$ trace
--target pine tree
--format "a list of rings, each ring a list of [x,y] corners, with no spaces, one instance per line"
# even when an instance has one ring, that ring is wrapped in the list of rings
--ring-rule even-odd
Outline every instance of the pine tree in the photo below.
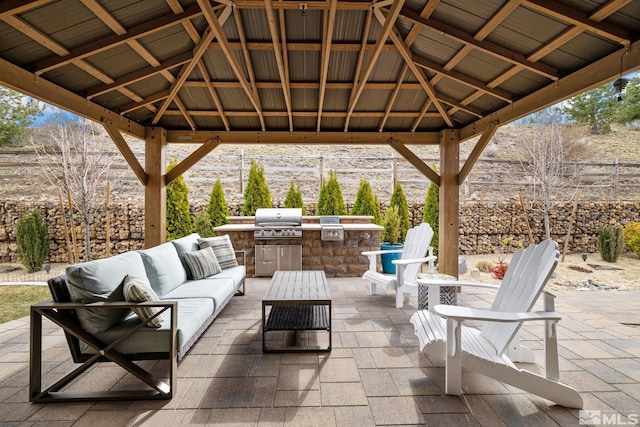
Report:
[[[166,188],[166,221],[167,241],[177,239],[188,235],[193,232],[192,220],[190,214],[190,207],[188,199],[188,189],[182,175],[170,183]],[[172,169],[179,163],[175,158],[168,166],[167,171]]]
[[[209,217],[212,227],[217,227],[228,223],[227,217],[230,216],[230,211],[225,198],[224,193],[220,179],[217,180],[212,188],[207,209],[206,211]]]
[[[284,208],[302,208],[302,214],[305,215],[306,211],[300,190],[299,186],[295,187],[293,179],[290,184],[290,187],[284,201]]]
[[[438,256],[439,234],[439,187],[432,182],[431,182],[428,188],[423,211],[423,221],[429,224],[432,228],[434,232],[434,235],[431,242],[431,246],[433,247],[433,255]],[[437,170],[434,165],[434,170]]]
[[[323,185],[320,192],[319,197],[317,211],[317,215],[346,215],[347,212],[340,185],[337,179],[337,173],[334,169],[329,172],[329,178]]]
[[[244,194],[244,204],[242,212],[244,216],[253,216],[258,208],[272,208],[272,201],[270,193],[264,174],[264,168],[260,166],[252,159],[251,163],[247,185]]]
[[[398,215],[400,219],[400,233],[399,242],[404,242],[407,232],[410,227],[409,212],[407,199],[402,188],[400,183],[398,182],[395,187],[390,200],[390,206],[398,206]]]
[[[35,272],[41,269],[49,254],[50,244],[47,228],[43,220],[40,210],[36,208],[30,213],[25,214],[18,220],[16,234],[17,250],[21,261],[29,273]]]
[[[630,79],[626,87],[625,92],[622,96],[622,100],[620,104],[618,122],[624,124],[637,120],[640,120],[640,77],[637,76]]]
[[[371,187],[367,180],[362,179],[358,190],[354,204],[351,211],[350,215],[373,216],[373,223],[380,224],[380,220],[381,216],[380,211],[380,206],[377,197],[374,195]]]
[[[609,83],[576,96],[567,101],[567,106],[560,110],[571,119],[578,123],[587,124],[590,128],[592,134],[610,133],[611,129],[611,124],[614,120],[618,108],[617,95]]]
[[[400,236],[400,218],[398,214],[398,206],[389,206],[386,210],[383,225],[384,229],[382,238],[383,242],[387,242],[393,245],[399,242]]]

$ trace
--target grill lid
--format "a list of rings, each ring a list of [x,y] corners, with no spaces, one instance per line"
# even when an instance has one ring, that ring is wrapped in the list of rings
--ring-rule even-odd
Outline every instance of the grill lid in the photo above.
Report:
[[[279,227],[288,226],[295,227],[301,225],[302,217],[302,208],[257,208],[255,215],[255,225],[261,227]]]

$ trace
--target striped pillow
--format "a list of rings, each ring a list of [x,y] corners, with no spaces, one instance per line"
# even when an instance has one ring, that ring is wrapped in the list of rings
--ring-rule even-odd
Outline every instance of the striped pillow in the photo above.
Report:
[[[126,301],[133,302],[159,301],[158,297],[147,280],[138,277],[126,275],[124,282],[123,291]],[[150,320],[146,321],[160,309],[159,307],[149,307],[139,306],[132,309],[140,319],[146,322],[147,327],[160,328],[162,325],[164,314],[162,314]]]
[[[218,273],[221,271],[221,267],[212,247],[207,247],[197,251],[184,253],[183,258],[187,265],[194,280],[202,279]]]
[[[228,235],[224,235],[220,236],[207,238],[198,238],[198,243],[200,248],[211,247],[213,250],[221,268],[224,269],[236,266],[238,265],[236,258],[234,249]]]

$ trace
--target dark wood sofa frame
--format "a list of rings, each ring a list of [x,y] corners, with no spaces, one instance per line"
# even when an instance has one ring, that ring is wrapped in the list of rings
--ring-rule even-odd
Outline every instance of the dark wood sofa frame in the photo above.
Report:
[[[106,344],[81,328],[77,314],[78,310],[98,308],[108,310],[135,307],[137,303],[117,302],[86,304],[67,302],[70,298],[63,277],[55,277],[47,282],[55,300],[31,305],[30,352],[30,365],[29,396],[31,402],[118,400],[172,399],[177,381],[177,369],[178,357],[176,348],[177,336],[177,301],[144,302],[143,305],[161,308],[153,317],[165,312],[169,312],[170,334],[170,346],[167,352],[124,354],[115,350],[116,346],[131,337],[136,331],[144,326],[143,322],[127,331],[111,344]],[[74,362],[80,365],[46,388],[42,389],[42,335],[43,317],[49,319],[63,329]],[[139,379],[149,387],[134,390],[78,391],[59,391],[94,364],[99,362],[114,362]],[[142,360],[168,360],[168,380],[159,378],[134,362]],[[82,341],[95,350],[95,353],[82,353],[80,345]]]

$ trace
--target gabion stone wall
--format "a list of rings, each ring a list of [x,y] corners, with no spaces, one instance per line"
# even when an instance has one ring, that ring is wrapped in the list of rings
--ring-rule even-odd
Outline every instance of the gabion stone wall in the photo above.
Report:
[[[528,208],[528,217],[524,215],[518,200],[500,202],[482,201],[465,202],[460,208],[460,245],[462,254],[480,254],[497,253],[501,251],[501,241],[510,237],[512,246],[529,245],[527,218],[535,241],[539,241],[544,238],[543,216],[538,207]],[[551,236],[562,248],[571,222],[572,229],[569,253],[597,253],[597,236],[599,228],[609,225],[625,225],[630,222],[640,221],[640,201],[585,201],[578,204],[576,215],[572,218],[573,204],[565,203],[556,205],[550,216]],[[51,247],[49,263],[69,263],[63,218],[59,204],[48,202],[1,201],[0,206],[0,262],[19,262],[16,247],[16,222],[21,216],[37,207],[41,210],[48,226]],[[144,244],[144,206],[132,203],[113,206],[110,211],[110,225],[111,255],[142,248]],[[102,211],[90,229],[93,258],[105,258],[106,224],[106,211]],[[422,221],[423,204],[410,204],[410,221],[415,225]],[[81,241],[83,230],[79,220],[76,216],[76,233],[81,262],[85,259]],[[240,215],[241,207],[238,203],[230,206],[232,216]],[[311,205],[306,207],[309,215],[314,215],[315,206]],[[192,207],[193,212],[203,210],[204,206]],[[66,217],[68,228],[71,218]]]

